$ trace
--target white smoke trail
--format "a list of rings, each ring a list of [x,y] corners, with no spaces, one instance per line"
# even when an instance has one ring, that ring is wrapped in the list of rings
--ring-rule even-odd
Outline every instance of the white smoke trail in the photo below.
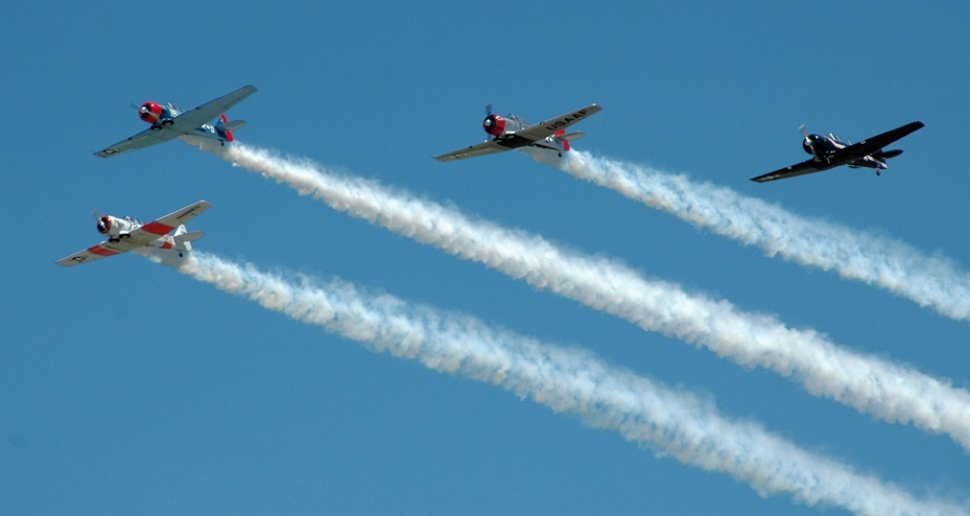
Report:
[[[855,280],[879,287],[953,319],[970,321],[970,276],[959,271],[952,261],[941,257],[928,257],[908,244],[827,222],[801,217],[761,200],[744,196],[728,188],[692,181],[687,177],[607,159],[595,158],[587,152],[571,152],[569,159],[562,160],[558,167],[576,177],[613,190],[650,207],[668,212],[693,225],[746,244],[760,247],[768,256],[778,256],[801,265],[837,272],[842,278]]]
[[[618,261],[588,256],[562,249],[539,237],[467,217],[458,211],[358,177],[345,177],[326,172],[310,161],[285,158],[238,143],[224,152],[224,158],[241,167],[290,185],[302,195],[313,195],[335,208],[466,259],[475,260],[533,285],[625,319],[649,331],[657,331],[709,349],[744,366],[760,366],[801,382],[810,393],[830,398],[889,422],[910,423],[927,431],[947,434],[970,451],[970,394],[945,382],[882,359],[841,349],[814,331],[790,329],[771,316],[740,311],[730,303],[688,293],[673,283],[646,279]]]
[[[947,502],[917,500],[896,486],[856,472],[845,464],[812,454],[768,432],[755,423],[730,420],[719,415],[713,404],[686,392],[676,391],[624,370],[613,368],[585,351],[560,348],[490,327],[472,317],[442,312],[426,306],[413,307],[389,295],[370,295],[349,284],[337,281],[321,286],[303,276],[299,284],[258,271],[253,265],[240,266],[197,251],[179,269],[184,273],[228,292],[254,300],[262,306],[361,343],[375,351],[418,361],[429,368],[490,383],[561,412],[574,414],[593,427],[617,430],[627,439],[654,447],[659,455],[672,455],[684,464],[729,475],[748,484],[763,496],[787,492],[798,502],[810,505],[836,505],[860,514],[958,514],[965,510]]]

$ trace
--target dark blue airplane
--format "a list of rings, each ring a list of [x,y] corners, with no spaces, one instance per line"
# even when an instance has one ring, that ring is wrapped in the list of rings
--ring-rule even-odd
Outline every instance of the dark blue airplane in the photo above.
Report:
[[[814,157],[803,162],[766,174],[752,178],[752,181],[765,182],[827,170],[839,166],[846,165],[852,168],[864,167],[876,169],[877,176],[881,174],[881,170],[889,168],[885,160],[901,155],[903,151],[898,149],[885,151],[882,148],[925,126],[920,120],[908,124],[854,144],[839,138],[832,134],[825,136],[814,134],[808,134],[803,124],[800,129],[804,137],[802,143],[803,149]]]

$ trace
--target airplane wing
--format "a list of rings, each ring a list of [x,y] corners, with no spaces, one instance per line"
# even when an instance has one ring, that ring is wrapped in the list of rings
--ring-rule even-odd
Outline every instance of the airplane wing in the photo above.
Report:
[[[908,124],[856,143],[848,146],[837,152],[834,159],[846,163],[863,157],[869,155],[923,127],[923,123],[919,121],[915,121]]]
[[[145,245],[163,235],[167,234],[180,225],[185,223],[206,210],[211,207],[210,203],[204,200],[200,200],[193,204],[160,218],[155,221],[145,224],[128,234],[130,235],[127,241],[141,242],[141,245]]]
[[[830,165],[818,162],[813,158],[803,162],[780,169],[757,177],[751,178],[751,180],[760,183],[802,175],[818,172],[831,168],[837,165]]]
[[[130,251],[145,246],[163,235],[167,234],[180,225],[185,223],[206,210],[212,206],[209,202],[202,200],[158,219],[143,225],[131,232],[125,237],[115,242],[106,241],[57,261],[56,264],[68,267],[97,260]]]
[[[57,261],[56,264],[69,267],[89,262],[123,253],[142,246],[144,244],[137,244],[128,240],[121,240],[117,242],[105,241],[101,243]]]
[[[257,91],[256,86],[248,85],[181,114],[174,118],[174,123],[168,129],[179,134],[184,134],[192,131],[198,127],[209,122]]]
[[[183,134],[189,133],[211,120],[257,91],[255,86],[249,85],[174,117],[172,125],[156,130],[148,129],[95,153],[97,157],[107,158],[133,151],[174,139]]]
[[[522,137],[532,141],[537,141],[553,135],[558,131],[576,123],[602,110],[600,106],[595,103],[585,107],[533,125],[526,128],[515,133],[516,137]]]
[[[490,140],[462,149],[437,156],[433,159],[443,162],[480,156],[495,153],[502,152],[510,150],[510,148],[500,145],[493,140]]]
[[[155,130],[147,129],[133,136],[119,142],[95,153],[94,156],[105,158],[111,157],[147,147],[171,140],[179,136],[177,133],[165,130]]]

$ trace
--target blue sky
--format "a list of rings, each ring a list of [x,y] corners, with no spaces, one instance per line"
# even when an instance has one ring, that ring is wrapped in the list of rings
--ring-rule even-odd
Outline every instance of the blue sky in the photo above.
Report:
[[[189,226],[206,232],[198,248],[261,268],[337,278],[413,301],[473,315],[490,324],[555,343],[588,349],[608,362],[711,399],[725,416],[754,421],[808,450],[838,459],[917,494],[966,500],[968,453],[946,437],[883,422],[807,392],[798,385],[763,369],[748,369],[691,345],[637,327],[349,216],[178,142],[107,160],[90,154],[145,127],[128,105],[153,100],[192,107],[248,83],[261,90],[229,113],[249,122],[237,138],[406,190],[511,228],[520,228],[580,252],[617,258],[640,272],[824,334],[841,346],[899,362],[967,389],[967,326],[878,289],[779,260],[513,153],[442,165],[429,157],[483,140],[484,103],[535,121],[597,101],[605,110],[577,126],[588,135],[575,146],[598,156],[690,175],[777,204],[795,213],[898,239],[967,269],[965,140],[970,39],[963,26],[970,8],[958,2],[914,6],[865,2],[845,5],[689,2],[663,7],[638,3],[527,5],[426,3],[413,5],[250,3],[74,6],[37,2],[0,7],[1,148],[6,159],[0,190],[9,230],[0,314],[0,505],[15,513],[495,513],[816,514],[783,494],[766,498],[727,476],[695,469],[486,384],[437,373],[285,318],[133,255],[66,270],[52,262],[98,241],[90,210],[150,220],[203,198],[214,206]],[[927,127],[898,144],[907,151],[882,175],[846,169],[769,184],[754,184],[748,178],[804,159],[798,125],[856,140],[920,119]]]

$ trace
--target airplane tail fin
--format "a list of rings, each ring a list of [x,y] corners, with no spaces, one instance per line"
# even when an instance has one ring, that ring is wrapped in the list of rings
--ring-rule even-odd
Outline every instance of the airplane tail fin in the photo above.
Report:
[[[565,129],[561,129],[554,134],[554,139],[562,143],[564,151],[570,151],[570,144],[569,142],[577,140],[585,136],[585,133],[581,131],[577,131],[569,133],[565,133]]]
[[[216,124],[216,129],[225,136],[226,140],[230,142],[234,141],[233,131],[240,129],[246,125],[246,120],[239,120],[229,121],[226,115],[224,113],[220,115],[220,122]]]
[[[570,150],[570,144],[568,139],[562,138],[565,134],[565,129],[561,129],[555,133],[554,132],[555,139],[561,143],[563,147],[563,151],[566,152]]]

